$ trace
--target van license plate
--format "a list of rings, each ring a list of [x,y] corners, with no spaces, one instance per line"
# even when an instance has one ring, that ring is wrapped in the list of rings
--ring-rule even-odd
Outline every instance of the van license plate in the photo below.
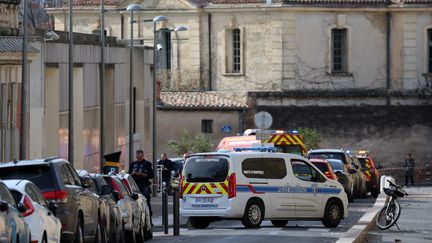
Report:
[[[204,198],[194,198],[196,199],[195,203],[213,203],[213,199],[215,198],[202,197]]]

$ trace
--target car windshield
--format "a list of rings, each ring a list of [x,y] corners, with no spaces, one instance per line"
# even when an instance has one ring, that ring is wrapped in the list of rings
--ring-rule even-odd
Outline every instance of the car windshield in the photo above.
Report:
[[[328,171],[328,165],[326,163],[316,162],[312,162],[320,171],[324,173]]]
[[[11,179],[23,179],[28,180],[34,183],[42,192],[51,191],[55,189],[54,180],[53,180],[50,167],[45,165],[39,166],[24,166],[6,167],[0,169],[0,179],[4,180]]]
[[[185,166],[184,173],[187,182],[222,182],[226,180],[228,173],[228,160],[224,157],[210,155],[212,156],[194,156],[189,158]]]
[[[322,157],[328,159],[337,159],[343,161],[344,163],[348,163],[345,161],[345,157],[343,153],[324,152],[313,152],[308,155],[309,158],[313,158]]]
[[[341,171],[343,170],[342,166],[342,162],[339,160],[329,160],[330,165],[331,165],[333,170],[336,171]]]
[[[358,158],[358,160],[363,168],[366,168],[366,158]]]

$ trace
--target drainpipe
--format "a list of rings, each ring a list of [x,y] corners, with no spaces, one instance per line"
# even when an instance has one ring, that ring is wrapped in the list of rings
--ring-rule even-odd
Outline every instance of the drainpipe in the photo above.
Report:
[[[386,16],[386,79],[387,99],[387,105],[390,105],[390,97],[388,93],[390,90],[392,86],[391,81],[391,13],[387,11]]]
[[[209,62],[209,67],[208,84],[208,90],[211,91],[212,89],[212,60],[211,55],[212,51],[211,46],[211,30],[212,32],[211,25],[211,13],[208,13],[208,48],[209,56],[208,54]]]

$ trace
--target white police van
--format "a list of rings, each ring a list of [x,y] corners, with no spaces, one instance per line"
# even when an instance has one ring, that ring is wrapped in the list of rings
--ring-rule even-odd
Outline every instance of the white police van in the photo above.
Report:
[[[285,226],[289,220],[321,220],[325,227],[336,227],[342,219],[348,216],[347,206],[348,202],[346,194],[342,186],[339,182],[327,179],[325,175],[303,157],[294,154],[261,152],[217,152],[196,154],[189,156],[183,170],[180,183],[181,189],[180,212],[182,216],[189,217],[189,222],[193,228],[205,228],[213,221],[221,219],[241,219],[244,226],[250,228],[259,227],[264,219],[271,220],[272,224],[279,227]]]

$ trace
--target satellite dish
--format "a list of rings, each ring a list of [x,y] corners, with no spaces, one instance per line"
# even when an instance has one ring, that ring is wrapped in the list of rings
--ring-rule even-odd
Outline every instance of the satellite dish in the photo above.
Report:
[[[271,114],[267,113],[269,112],[262,111],[257,113],[256,113],[254,117],[254,122],[255,126],[259,129],[267,129],[271,127],[273,120]]]

